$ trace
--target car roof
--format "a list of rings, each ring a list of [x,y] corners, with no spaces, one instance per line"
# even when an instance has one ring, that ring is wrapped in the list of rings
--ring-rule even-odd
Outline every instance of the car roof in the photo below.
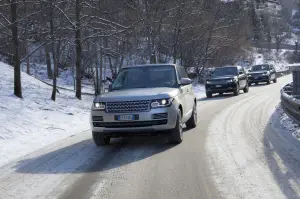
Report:
[[[226,66],[220,67],[215,67],[218,68],[238,68],[240,66],[227,65]]]
[[[158,66],[156,67],[163,66],[171,66],[175,67],[178,65],[174,64],[144,64],[140,65],[137,65],[127,66],[123,68],[127,68],[142,67],[148,67],[155,66],[153,67]]]

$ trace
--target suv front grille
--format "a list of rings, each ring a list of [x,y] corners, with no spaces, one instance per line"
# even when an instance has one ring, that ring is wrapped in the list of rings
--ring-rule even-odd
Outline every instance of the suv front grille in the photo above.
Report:
[[[145,112],[150,110],[150,101],[148,100],[142,100],[140,101],[133,101],[115,102],[107,102],[106,105],[106,112],[111,113],[121,113],[138,112]]]
[[[212,82],[211,80],[212,84],[226,84],[228,80],[212,80]]]

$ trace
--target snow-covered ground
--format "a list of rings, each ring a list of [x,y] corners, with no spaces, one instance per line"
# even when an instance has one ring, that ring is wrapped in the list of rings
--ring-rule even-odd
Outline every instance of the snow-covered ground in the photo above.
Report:
[[[300,141],[300,130],[299,125],[294,122],[282,109],[283,108],[278,108],[278,115],[280,118],[280,123],[284,128],[285,132],[292,135],[296,140]]]
[[[73,71],[70,69],[62,70],[64,69],[59,69],[59,75],[57,78],[57,86],[65,88],[71,90],[75,90],[74,83],[75,85],[75,77]],[[38,64],[32,63],[30,65],[30,72],[31,76],[50,84],[53,84],[53,80],[48,78],[47,71],[47,66],[42,64]],[[82,92],[94,94],[94,88],[92,79],[83,78],[82,81]],[[26,70],[26,65],[22,63],[22,71],[25,72]]]
[[[32,152],[44,146],[64,138],[81,132],[89,129],[89,114],[90,108],[93,98],[92,96],[84,96],[81,101],[76,99],[74,92],[62,90],[58,93],[56,103],[50,100],[52,89],[53,88],[22,72],[22,77],[23,99],[19,99],[13,95],[13,67],[0,62],[0,149],[0,166],[5,164],[19,157]]]

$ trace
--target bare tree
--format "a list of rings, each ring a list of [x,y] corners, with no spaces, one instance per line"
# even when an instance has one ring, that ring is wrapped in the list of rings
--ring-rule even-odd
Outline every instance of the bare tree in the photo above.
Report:
[[[13,44],[13,52],[14,50],[13,56],[14,76],[14,93],[17,97],[22,98],[22,94],[21,77],[20,59],[19,50],[19,43],[18,30],[17,11],[17,0],[12,0],[8,2],[10,2],[11,22],[11,28]]]

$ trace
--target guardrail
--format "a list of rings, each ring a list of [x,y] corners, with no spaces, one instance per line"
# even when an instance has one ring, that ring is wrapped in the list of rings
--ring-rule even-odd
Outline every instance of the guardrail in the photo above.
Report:
[[[300,96],[297,96],[293,95],[293,83],[290,83],[282,88],[281,91],[281,105],[285,113],[298,124],[300,125]]]
[[[276,72],[276,76],[279,77],[280,77],[291,74],[293,72],[291,70],[287,70],[285,71],[280,71]]]

